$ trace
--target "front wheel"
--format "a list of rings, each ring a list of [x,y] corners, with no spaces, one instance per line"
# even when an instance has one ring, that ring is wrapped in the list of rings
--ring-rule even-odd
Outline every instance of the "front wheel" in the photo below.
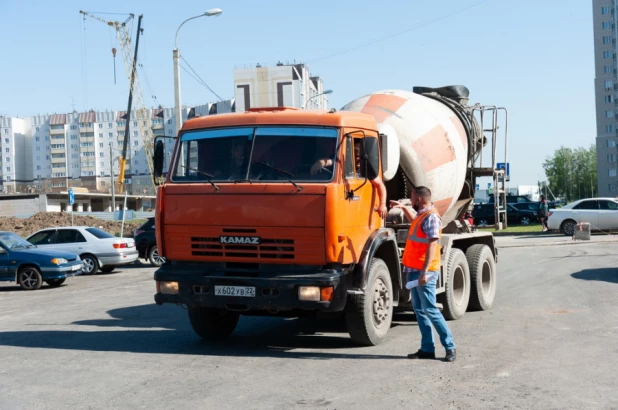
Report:
[[[521,225],[529,225],[531,222],[530,217],[525,216],[523,217],[522,217],[520,221]]]
[[[32,266],[28,266],[20,269],[18,273],[18,282],[21,287],[25,290],[36,290],[40,288],[43,282],[42,276],[38,268]]]
[[[66,279],[67,278],[62,278],[58,279],[50,279],[45,281],[48,285],[50,287],[54,288],[58,287],[64,283]]]
[[[191,325],[194,331],[202,338],[206,340],[218,340],[226,338],[232,334],[236,327],[240,316],[238,312],[234,312],[223,309],[200,307],[189,307],[188,312]]]
[[[346,306],[345,314],[348,331],[353,341],[362,345],[371,346],[377,345],[384,341],[391,326],[393,313],[392,284],[388,268],[384,261],[378,258],[374,258],[369,269],[365,293],[360,295],[351,295]]]
[[[575,230],[576,222],[572,220],[566,220],[561,224],[560,231],[565,235],[569,236],[573,236]]]
[[[83,274],[85,275],[95,274],[99,267],[97,259],[93,255],[87,254],[81,256],[81,259],[83,263]]]

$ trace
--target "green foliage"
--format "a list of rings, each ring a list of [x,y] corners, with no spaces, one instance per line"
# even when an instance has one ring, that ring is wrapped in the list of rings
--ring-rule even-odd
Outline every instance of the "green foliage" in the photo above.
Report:
[[[578,199],[592,197],[598,194],[596,187],[597,182],[596,159],[596,149],[594,144],[587,149],[581,147],[574,149],[561,147],[554,152],[553,157],[547,157],[543,165],[548,181],[549,190],[557,197],[564,197],[567,203]]]

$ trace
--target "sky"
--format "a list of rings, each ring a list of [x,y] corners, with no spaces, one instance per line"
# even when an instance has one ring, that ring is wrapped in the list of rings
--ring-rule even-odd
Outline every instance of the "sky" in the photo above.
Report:
[[[333,90],[329,105],[337,109],[365,94],[384,89],[410,89],[418,85],[436,87],[461,83],[470,89],[470,102],[506,107],[509,113],[507,155],[511,176],[510,187],[536,184],[545,177],[541,163],[559,147],[589,147],[595,142],[594,67],[591,0],[396,0],[381,2],[357,0],[353,3],[318,0],[307,2],[238,0],[230,3],[222,0],[169,2],[147,1],[0,0],[4,62],[0,66],[0,115],[17,117],[88,110],[124,110],[127,104],[128,82],[120,50],[114,61],[111,48],[119,48],[114,33],[106,24],[80,14],[81,9],[108,20],[124,21],[130,12],[135,14],[133,34],[137,26],[137,16],[142,14],[144,32],[139,44],[140,78],[146,106],[174,106],[172,53],[176,30],[184,20],[216,7],[224,11],[219,17],[204,17],[187,22],[178,33],[178,48],[192,69],[223,99],[233,98],[233,69],[240,68],[298,62],[307,63],[312,75],[322,76],[325,88]],[[218,97],[185,72],[181,70],[182,105],[191,106],[217,101]],[[498,163],[504,159],[504,146],[499,145]]]

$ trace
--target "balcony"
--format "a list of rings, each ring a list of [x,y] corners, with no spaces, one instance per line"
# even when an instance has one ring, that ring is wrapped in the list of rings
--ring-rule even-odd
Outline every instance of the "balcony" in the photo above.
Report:
[[[60,129],[50,129],[50,133],[52,136],[55,135],[62,135],[64,138],[65,132],[64,128]]]

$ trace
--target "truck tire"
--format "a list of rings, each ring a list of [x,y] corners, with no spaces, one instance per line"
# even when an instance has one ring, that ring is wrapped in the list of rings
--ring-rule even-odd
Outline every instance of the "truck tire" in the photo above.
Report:
[[[359,344],[367,346],[375,346],[384,341],[390,329],[393,315],[392,282],[388,268],[384,261],[378,258],[374,258],[369,269],[365,294],[359,295],[350,295],[345,310],[345,315],[348,331],[352,340]]]
[[[497,284],[497,280],[496,265],[494,256],[489,246],[482,244],[475,244],[468,248],[466,252],[466,257],[470,270],[471,286],[469,306],[468,310],[473,311],[482,311],[490,309],[495,299]]]
[[[239,313],[221,309],[201,307],[189,307],[188,312],[191,325],[194,331],[202,338],[206,340],[218,340],[226,338],[232,334],[235,329],[239,319]]]
[[[470,273],[468,263],[465,255],[460,249],[452,248],[449,254],[446,270],[447,274],[445,286],[446,288],[444,293],[438,295],[438,302],[443,305],[443,316],[448,320],[456,320],[462,317],[466,313],[470,298]]]

